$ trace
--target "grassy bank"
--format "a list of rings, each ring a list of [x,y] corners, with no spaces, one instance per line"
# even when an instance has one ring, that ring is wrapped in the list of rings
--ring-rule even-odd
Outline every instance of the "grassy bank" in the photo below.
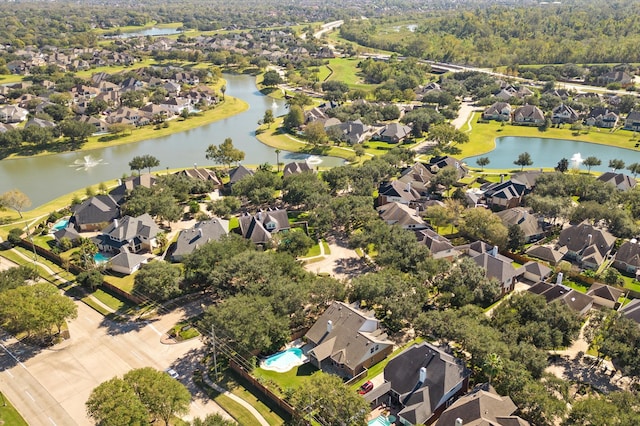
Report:
[[[28,426],[27,422],[23,419],[19,413],[6,398],[4,394],[0,393],[0,399],[2,400],[2,404],[0,404],[0,424],[11,426]]]
[[[576,132],[569,129],[568,124],[563,128],[551,128],[543,132],[536,127],[518,126],[507,124],[503,126],[499,123],[494,121],[487,123],[478,123],[477,121],[480,116],[480,112],[475,112],[471,121],[472,129],[469,134],[470,142],[466,144],[456,146],[463,152],[458,156],[462,158],[488,153],[495,148],[495,139],[499,137],[508,136],[531,137],[561,139],[592,143],[628,149],[639,150],[633,146],[640,141],[633,139],[633,133],[625,130],[618,130],[612,133],[607,129],[593,128],[587,132]]]

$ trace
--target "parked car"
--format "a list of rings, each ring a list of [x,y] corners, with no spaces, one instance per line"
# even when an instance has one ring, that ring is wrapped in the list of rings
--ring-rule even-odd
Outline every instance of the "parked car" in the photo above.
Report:
[[[178,379],[179,375],[174,369],[170,368],[166,369],[168,370],[165,370],[167,374],[169,374],[171,378]]]
[[[374,386],[372,382],[371,381],[367,381],[359,388],[358,393],[361,395],[363,395],[369,392],[373,389]]]

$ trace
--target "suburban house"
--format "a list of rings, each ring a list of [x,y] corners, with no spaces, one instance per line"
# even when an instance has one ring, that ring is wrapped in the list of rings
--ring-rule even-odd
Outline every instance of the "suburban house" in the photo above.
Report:
[[[230,189],[234,183],[236,183],[246,176],[253,176],[254,172],[242,165],[239,165],[229,171],[229,177],[230,179],[227,185]]]
[[[470,373],[465,367],[463,362],[431,344],[425,342],[420,344],[414,344],[389,361],[384,370],[384,383],[390,383],[390,394],[393,401],[402,407],[398,414],[398,420],[401,425],[432,424],[453,400],[467,391]]]
[[[283,169],[283,177],[287,177],[287,176],[295,174],[308,173],[313,173],[314,171],[313,167],[306,161],[301,162],[292,162],[285,165]]]
[[[589,289],[586,294],[592,297],[594,301],[594,305],[615,309],[617,306],[619,298],[624,294],[624,291],[604,284],[598,283],[593,283]]]
[[[613,128],[617,125],[619,120],[619,116],[614,112],[602,107],[596,107],[591,110],[588,116],[585,120],[585,124],[589,126],[593,126],[601,128]]]
[[[388,356],[393,351],[393,344],[381,328],[379,322],[371,312],[365,312],[343,302],[334,301],[318,319],[305,335],[305,339],[314,347],[307,352],[311,363],[321,370],[344,377],[350,378],[371,367]]]
[[[450,241],[446,238],[441,236],[436,232],[428,228],[416,232],[416,236],[419,242],[426,245],[430,252],[432,257],[435,259],[445,258],[449,260],[453,260],[459,256],[460,252],[454,248]]]
[[[518,268],[518,272],[522,280],[525,280],[531,283],[536,283],[541,281],[545,281],[551,277],[553,270],[540,262],[530,261],[525,263],[522,267]]]
[[[377,206],[377,211],[383,221],[389,225],[397,225],[407,230],[418,230],[427,228],[427,225],[417,211],[405,204],[402,204],[398,202],[391,202],[378,207]]]
[[[366,125],[360,119],[353,121],[349,121],[331,126],[326,130],[334,128],[341,132],[341,139],[345,140],[350,144],[356,144],[365,142],[371,135],[371,126]]]
[[[627,116],[626,120],[625,118],[625,123],[623,128],[626,130],[636,131],[640,131],[640,111],[631,111]]]
[[[130,275],[139,270],[142,265],[148,262],[149,258],[142,255],[125,251],[121,251],[121,252],[110,258],[108,262],[108,268],[113,271],[126,275]]]
[[[290,229],[287,212],[286,210],[268,208],[267,210],[260,210],[254,216],[246,213],[239,217],[239,223],[240,231],[243,237],[250,240],[254,243],[260,245],[266,244],[270,242],[272,238],[272,234],[279,232],[285,232]]]
[[[461,397],[448,407],[440,416],[435,426],[462,426],[466,425],[485,426],[528,426],[531,424],[520,417],[512,414],[519,409],[508,396],[500,396],[488,383],[477,387],[471,392]]]
[[[632,239],[632,240],[624,242],[618,249],[614,257],[613,266],[623,272],[637,276],[640,269],[640,245],[636,239]]]
[[[561,247],[556,249],[554,246],[548,245],[538,245],[534,244],[527,249],[525,253],[529,256],[537,258],[548,262],[553,266],[557,265],[564,257],[568,250],[566,247]]]
[[[544,113],[537,106],[527,104],[516,109],[513,114],[513,123],[516,124],[521,125],[538,126],[544,124],[545,120]]]
[[[636,179],[628,175],[621,173],[605,172],[596,179],[598,180],[607,183],[622,191],[626,191],[635,187],[637,183]]]
[[[485,120],[508,121],[511,119],[512,108],[510,104],[506,102],[496,102],[483,111],[482,118]]]
[[[506,294],[514,289],[515,284],[518,271],[513,267],[511,259],[505,257],[498,253],[498,247],[494,246],[491,250],[492,251],[481,253],[471,258],[476,264],[484,269],[485,275],[488,279],[494,279],[500,282],[502,294]]]
[[[434,174],[424,163],[416,162],[414,165],[403,170],[397,180],[405,184],[410,184],[412,188],[419,192],[421,194],[426,194],[430,186],[430,182]]]
[[[53,233],[55,239],[59,244],[63,237],[73,242],[78,240],[81,236],[75,229],[72,224],[68,223],[68,225],[64,228],[60,229]]]
[[[493,210],[509,209],[520,206],[523,198],[527,191],[527,189],[525,185],[517,181],[509,180],[498,183],[486,183],[480,189],[484,191],[484,195],[487,206]]]
[[[557,245],[558,249],[564,247],[568,250],[565,256],[568,260],[575,261],[583,268],[597,269],[604,261],[614,245],[616,238],[608,232],[602,229],[597,228],[585,221],[582,223],[572,226],[561,231]]]
[[[27,119],[29,112],[27,109],[21,108],[15,105],[0,106],[0,122],[7,123],[19,123]]]
[[[456,169],[458,173],[458,178],[460,179],[467,175],[468,171],[463,165],[461,161],[453,157],[447,156],[436,156],[429,159],[428,166],[433,174],[437,173],[441,169],[448,167],[452,167]]]
[[[119,202],[136,187],[141,186],[148,188],[150,188],[155,184],[157,180],[156,176],[148,173],[144,173],[139,175],[129,177],[123,180],[119,180],[119,184],[117,187],[110,191],[110,195]]]
[[[379,140],[390,143],[398,143],[402,141],[411,135],[412,128],[408,126],[400,123],[391,123],[387,124],[379,134]]]
[[[389,182],[383,182],[379,185],[377,204],[382,205],[392,202],[397,202],[402,204],[411,205],[419,200],[421,197],[420,193],[416,190],[412,188],[411,182],[406,183],[396,180]]]
[[[186,255],[190,254],[198,248],[211,241],[216,241],[228,234],[229,222],[225,220],[215,218],[205,221],[198,222],[191,228],[182,230],[179,235],[173,251],[171,255],[171,260],[175,262],[180,262]]]
[[[120,210],[115,198],[110,195],[99,195],[91,197],[84,201],[79,205],[72,208],[73,214],[69,222],[75,227],[77,231],[82,232],[95,231],[104,228],[110,222],[120,216]]]
[[[640,299],[632,299],[631,302],[620,308],[619,312],[625,317],[634,321],[640,325]]]
[[[127,251],[131,253],[138,253],[146,251],[151,251],[157,246],[156,241],[156,237],[160,233],[160,229],[150,215],[146,213],[137,217],[126,216],[121,219],[114,219],[112,223],[102,231],[102,234],[96,237],[98,247],[101,251],[108,252],[116,252]]]
[[[523,232],[525,237],[525,242],[528,243],[539,240],[544,237],[545,233],[541,221],[534,215],[530,213],[526,208],[521,207],[517,207],[497,212],[496,214],[507,228],[516,224]]]
[[[594,302],[592,297],[572,289],[561,284],[552,284],[545,282],[539,282],[528,289],[529,292],[544,297],[547,303],[558,302],[566,305],[581,316],[585,315],[593,306]]]
[[[602,85],[605,86],[611,83],[619,83],[623,88],[629,86],[633,84],[633,77],[627,73],[623,71],[612,71],[597,77],[597,82]]]
[[[551,119],[553,123],[575,123],[579,118],[579,114],[571,107],[563,103],[561,104],[554,108],[553,107]]]
[[[192,179],[196,179],[208,182],[212,182],[216,188],[221,186],[222,184],[220,180],[217,176],[214,170],[209,169],[205,168],[198,168],[195,164],[194,167],[186,169],[176,173],[177,175],[186,177]]]

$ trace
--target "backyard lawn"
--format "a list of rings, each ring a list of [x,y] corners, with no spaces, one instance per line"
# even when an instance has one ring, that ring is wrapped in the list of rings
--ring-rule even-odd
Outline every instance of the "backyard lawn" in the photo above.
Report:
[[[275,391],[276,394],[282,395],[282,391],[283,391],[289,388],[296,388],[304,384],[305,381],[309,379],[310,376],[318,370],[314,365],[309,362],[295,367],[287,372],[283,373],[263,369],[258,367],[252,373],[256,378],[261,379],[263,384]],[[268,383],[270,381],[275,383],[279,389],[272,389]]]
[[[21,416],[15,408],[14,408],[9,400],[7,400],[4,394],[0,393],[0,400],[1,398],[3,403],[0,407],[0,424],[10,426],[26,426],[28,425]]]

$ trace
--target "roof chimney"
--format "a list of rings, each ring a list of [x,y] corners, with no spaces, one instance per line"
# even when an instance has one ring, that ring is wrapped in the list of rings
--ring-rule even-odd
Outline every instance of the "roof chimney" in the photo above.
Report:
[[[498,253],[498,245],[494,246],[493,247],[489,253],[492,257],[496,257]]]
[[[331,320],[328,320],[327,323],[327,334],[331,333],[332,332],[333,324]]]
[[[592,244],[592,240],[593,238],[592,234],[588,234],[587,239],[587,245],[591,245]]]
[[[419,371],[419,381],[420,383],[424,383],[426,381],[427,375],[427,371],[425,367],[421,367]]]
[[[460,418],[456,418],[455,421],[455,426],[463,426],[463,420]]]
[[[197,163],[194,163],[194,169],[197,169]]]
[[[202,228],[198,228],[198,234],[199,238],[202,238],[203,237],[203,233]]]
[[[557,276],[556,283],[558,285],[562,284],[563,280],[563,273],[561,272],[559,272]]]
[[[502,173],[500,176],[500,183],[503,183],[504,181],[504,176]]]
[[[113,220],[114,228],[118,228],[119,226],[119,222],[117,218]]]

